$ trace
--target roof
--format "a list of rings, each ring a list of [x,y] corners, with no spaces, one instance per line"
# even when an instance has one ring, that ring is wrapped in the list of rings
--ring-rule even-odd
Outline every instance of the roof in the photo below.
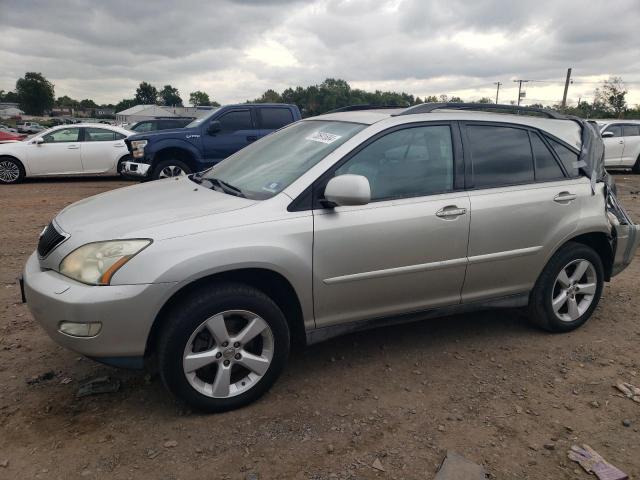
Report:
[[[141,104],[130,108],[116,113],[116,115],[120,115],[124,116],[133,115],[160,116],[170,117],[177,116],[169,109],[162,106],[150,104],[145,105]]]
[[[477,121],[519,124],[541,129],[563,140],[579,149],[581,145],[581,126],[571,119],[554,119],[530,116],[465,110],[439,110],[428,113],[419,113],[408,115],[397,115],[404,109],[385,109],[383,110],[365,110],[346,112],[340,112],[317,116],[306,120],[322,120],[345,121],[371,125],[380,122],[389,123],[389,126],[400,124],[440,120],[451,121]]]
[[[128,136],[136,132],[132,132],[124,128],[112,125],[101,123],[90,123],[79,123],[64,125],[58,125],[46,130],[47,131],[69,128],[87,127],[94,128],[100,128],[115,131],[123,134]],[[44,132],[38,132],[43,134]]]

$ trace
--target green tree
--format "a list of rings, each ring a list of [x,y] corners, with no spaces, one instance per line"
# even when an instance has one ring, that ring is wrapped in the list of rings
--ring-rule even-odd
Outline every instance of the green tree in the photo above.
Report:
[[[161,91],[157,94],[162,103],[167,106],[182,106],[183,102],[179,94],[178,89],[169,85],[165,85]]]
[[[604,81],[601,87],[597,88],[594,93],[594,105],[599,104],[607,111],[611,113],[617,118],[621,118],[627,107],[626,99],[626,95],[628,92],[621,77],[612,77],[609,79]]]
[[[272,89],[269,89],[263,93],[264,94],[253,102],[257,103],[282,103],[282,96]]]
[[[0,101],[4,102],[13,103],[19,103],[19,98],[17,94],[15,92],[11,91],[6,92],[2,91],[3,93],[0,97]]]
[[[194,106],[219,106],[219,104],[214,101],[212,102],[208,94],[202,91],[195,91],[190,93],[189,99],[189,103]]]
[[[132,107],[137,105],[139,102],[135,99],[124,99],[122,100],[116,104],[114,108],[116,113],[126,110]]]
[[[158,97],[158,92],[156,88],[152,85],[144,81],[139,84],[139,86],[136,91],[135,97],[135,101],[139,104],[156,104]]]
[[[93,108],[97,108],[98,106],[93,100],[89,99],[84,99],[79,102],[80,107],[88,109]]]
[[[27,72],[24,77],[19,79],[16,83],[16,93],[21,107],[28,115],[41,115],[52,108],[54,103],[54,85],[45,78],[41,73],[31,72]]]
[[[58,98],[55,103],[56,107],[77,108],[80,104],[78,101],[73,99],[66,95],[64,96],[58,97]]]
[[[483,97],[481,98],[475,102],[473,103],[485,104],[489,104],[494,102],[489,98],[487,97]]]

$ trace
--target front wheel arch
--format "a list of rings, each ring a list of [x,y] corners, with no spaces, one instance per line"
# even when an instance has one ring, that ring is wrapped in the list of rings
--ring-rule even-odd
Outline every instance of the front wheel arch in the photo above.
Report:
[[[26,169],[24,164],[21,160],[14,156],[10,155],[0,155],[0,162],[3,160],[10,160],[17,164],[18,167],[20,171],[20,175],[18,179],[14,182],[11,183],[16,184],[22,182],[26,176]]]

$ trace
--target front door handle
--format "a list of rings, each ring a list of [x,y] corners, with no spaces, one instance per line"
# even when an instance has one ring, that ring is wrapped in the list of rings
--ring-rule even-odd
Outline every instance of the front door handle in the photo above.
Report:
[[[247,141],[252,142],[257,140],[257,136],[251,135],[246,137]]]
[[[447,219],[452,219],[459,216],[466,214],[467,210],[466,208],[460,208],[455,205],[451,205],[442,208],[436,212],[436,216]]]
[[[71,149],[78,149],[80,148],[79,145],[70,145],[66,148]]]
[[[565,191],[558,193],[554,198],[554,201],[558,203],[567,203],[572,201],[576,199],[578,195]]]

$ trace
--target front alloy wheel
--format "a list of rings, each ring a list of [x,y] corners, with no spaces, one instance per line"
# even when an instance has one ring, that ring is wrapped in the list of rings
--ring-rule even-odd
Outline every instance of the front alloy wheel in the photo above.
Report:
[[[163,178],[178,177],[187,175],[181,167],[177,165],[167,165],[160,171],[158,177],[162,179]]]
[[[24,177],[24,173],[21,166],[15,160],[8,158],[0,159],[0,183],[11,184],[15,183],[19,183]]]
[[[199,325],[187,341],[183,357],[183,365],[184,373],[190,385],[201,394],[215,398],[226,398],[238,395],[248,390],[260,380],[267,371],[273,358],[274,338],[270,327],[260,316],[252,312],[240,310],[230,310],[212,316]]]
[[[219,412],[238,408],[254,401],[266,392],[276,380],[288,359],[290,338],[288,323],[278,305],[261,291],[247,285],[229,282],[215,285],[205,285],[186,295],[174,304],[164,319],[157,347],[159,369],[163,382],[172,393],[196,409],[209,412]]]

